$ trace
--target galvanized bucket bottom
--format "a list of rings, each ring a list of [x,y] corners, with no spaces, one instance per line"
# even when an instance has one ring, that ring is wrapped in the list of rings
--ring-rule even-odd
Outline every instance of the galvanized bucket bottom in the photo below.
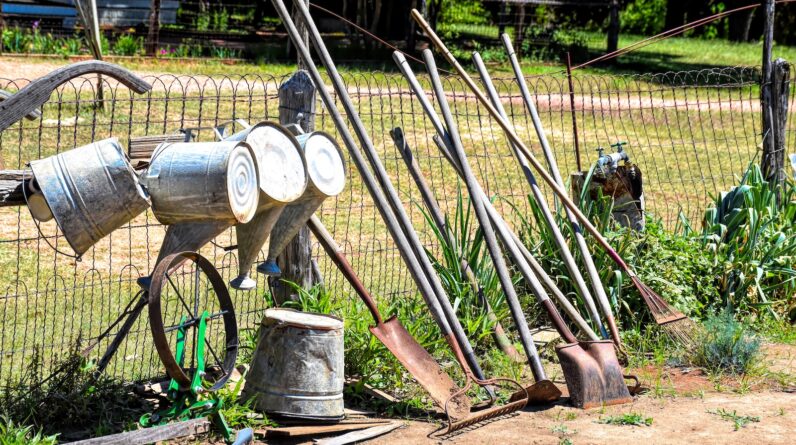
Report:
[[[301,395],[278,392],[255,385],[249,389],[254,399],[254,407],[258,410],[268,414],[286,418],[293,418],[328,421],[338,421],[344,419],[344,414],[338,415],[318,415],[319,411],[332,413],[337,412],[344,413],[344,407],[343,394],[317,395]],[[275,406],[282,406],[280,410],[268,409]],[[251,385],[247,381],[247,386]]]

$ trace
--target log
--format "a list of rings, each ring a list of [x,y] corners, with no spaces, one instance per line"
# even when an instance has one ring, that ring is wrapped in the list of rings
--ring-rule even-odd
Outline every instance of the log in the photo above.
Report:
[[[75,442],[70,442],[74,445],[125,445],[148,444],[187,436],[208,433],[210,426],[210,421],[206,418],[201,418],[181,422],[137,430],[79,441]]]
[[[22,188],[25,183],[32,178],[32,172],[28,170],[0,170],[0,207],[17,206],[21,206],[26,205]]]

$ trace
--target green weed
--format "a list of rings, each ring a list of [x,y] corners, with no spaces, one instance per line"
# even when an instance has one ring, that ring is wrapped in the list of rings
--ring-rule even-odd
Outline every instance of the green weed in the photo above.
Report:
[[[643,414],[630,412],[615,416],[610,416],[602,417],[597,423],[612,425],[631,426],[651,426],[653,422],[653,418],[644,416]]]
[[[140,55],[143,50],[144,45],[143,42],[143,37],[139,37],[129,34],[123,34],[117,38],[112,50],[115,55],[126,56],[131,56]]]
[[[731,412],[722,408],[715,410],[707,410],[708,413],[720,416],[724,420],[728,421],[733,422],[734,426],[734,430],[737,431],[741,428],[745,427],[747,424],[760,422],[760,416],[752,416],[740,415],[734,410]]]
[[[57,434],[48,436],[43,434],[41,430],[35,431],[32,425],[24,426],[16,423],[10,418],[3,416],[0,420],[0,444],[5,445],[53,445],[57,444]]]

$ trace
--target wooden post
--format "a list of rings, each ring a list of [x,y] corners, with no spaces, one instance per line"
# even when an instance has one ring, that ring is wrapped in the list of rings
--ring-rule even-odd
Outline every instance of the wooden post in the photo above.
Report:
[[[788,102],[789,64],[781,59],[771,62],[773,41],[775,0],[763,0],[765,18],[764,33],[761,88],[761,98],[763,141],[763,150],[761,165],[764,175],[768,181],[780,184],[784,179],[785,123],[786,125]]]
[[[619,13],[619,4],[618,0],[612,0],[610,6],[610,11],[609,26],[607,32],[607,51],[608,53],[616,51],[618,48],[618,41],[620,28]]]
[[[319,279],[314,279],[310,232],[305,224],[277,259],[277,263],[282,271],[282,277],[270,280],[273,297],[276,303],[280,306],[284,301],[297,299],[292,289],[280,280],[286,280],[297,284],[306,289],[312,287]],[[306,70],[299,70],[279,88],[279,119],[281,124],[285,125],[298,122],[305,132],[311,132],[314,128],[315,107],[316,103],[315,96],[316,88]]]
[[[763,100],[764,138],[763,151],[761,163],[762,170],[767,180],[772,183],[782,184],[786,176],[785,169],[786,131],[788,107],[790,64],[779,57],[770,66],[770,80]]]
[[[157,47],[159,43],[161,0],[151,0],[151,8],[149,20],[149,25],[146,43],[146,54],[149,56],[156,56],[157,51]]]
[[[294,3],[292,13],[296,27],[298,31],[302,36],[303,41],[305,46],[309,48],[309,38],[308,31],[304,23],[303,19],[300,18],[298,12],[296,5]],[[300,56],[297,56],[297,69],[302,70],[307,68],[304,63],[304,62]],[[290,39],[287,39],[288,53],[290,53],[290,49],[292,44]],[[309,9],[310,4],[309,0],[299,0],[304,2],[308,9]]]
[[[515,38],[514,47],[517,54],[519,58],[522,53],[523,48],[524,32],[525,10],[525,4],[519,2],[515,7],[519,9],[516,15],[515,28]]]

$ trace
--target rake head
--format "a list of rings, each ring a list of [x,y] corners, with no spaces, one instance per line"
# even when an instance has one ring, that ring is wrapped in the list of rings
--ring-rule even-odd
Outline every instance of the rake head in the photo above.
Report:
[[[634,275],[631,278],[635,286],[639,291],[653,316],[656,322],[672,340],[690,349],[697,345],[697,337],[698,328],[695,322],[669,304],[661,297],[644,283],[640,281],[638,277]]]
[[[507,415],[523,409],[528,404],[528,395],[525,389],[517,382],[513,380],[500,378],[483,381],[476,381],[479,385],[484,386],[493,385],[501,381],[509,383],[519,388],[519,390],[525,393],[525,396],[501,406],[495,406],[472,412],[467,417],[459,419],[452,418],[448,403],[446,403],[446,414],[448,417],[448,427],[443,435],[446,435],[473,426],[485,421]],[[466,392],[472,385],[468,380],[468,384],[458,393],[452,395],[449,401],[455,401],[461,393]]]

